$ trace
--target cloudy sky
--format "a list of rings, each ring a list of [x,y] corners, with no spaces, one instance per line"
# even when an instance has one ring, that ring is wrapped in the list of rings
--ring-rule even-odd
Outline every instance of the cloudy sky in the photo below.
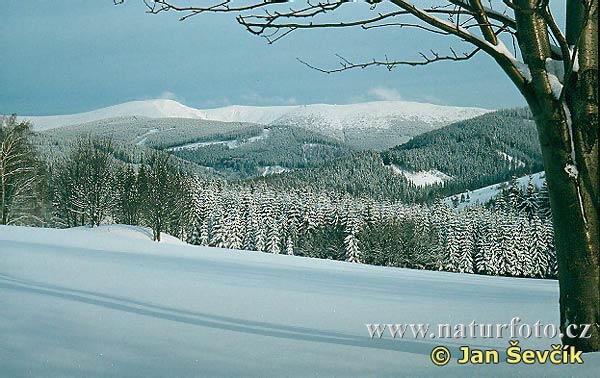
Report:
[[[173,12],[156,15],[146,14],[141,0],[128,0],[124,5],[114,6],[111,0],[4,0],[0,25],[0,114],[45,115],[80,112],[133,100],[156,98],[171,98],[197,108],[219,107],[232,104],[269,105],[321,103],[348,103],[375,100],[399,99],[453,105],[493,108],[521,106],[524,102],[505,76],[488,57],[483,55],[468,62],[437,63],[426,67],[400,67],[389,73],[384,67],[350,71],[329,75],[312,70],[298,62],[297,57],[323,67],[334,67],[338,62],[335,53],[356,61],[382,57],[418,59],[417,52],[433,49],[444,53],[450,45],[459,51],[468,51],[468,47],[452,37],[432,35],[421,31],[396,28],[328,30],[313,30],[296,32],[272,45],[244,31],[235,21],[233,15],[210,15],[193,17],[181,23]],[[349,18],[370,14],[363,3],[353,3],[341,16]]]

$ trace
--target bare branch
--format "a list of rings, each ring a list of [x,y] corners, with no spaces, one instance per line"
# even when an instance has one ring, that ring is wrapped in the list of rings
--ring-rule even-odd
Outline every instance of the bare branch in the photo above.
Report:
[[[430,51],[431,56],[428,56],[424,53],[419,53],[423,59],[419,61],[410,61],[396,60],[390,61],[386,56],[384,60],[379,60],[373,59],[372,61],[360,63],[354,63],[346,58],[338,54],[335,55],[340,59],[340,67],[335,69],[324,69],[311,64],[298,58],[298,61],[310,68],[320,72],[329,74],[357,68],[365,68],[373,66],[382,66],[391,71],[393,69],[398,66],[404,65],[413,66],[422,66],[441,61],[462,61],[470,59],[478,53],[481,49],[477,48],[470,52],[459,55],[451,48],[450,49],[452,54],[443,56],[436,52]]]

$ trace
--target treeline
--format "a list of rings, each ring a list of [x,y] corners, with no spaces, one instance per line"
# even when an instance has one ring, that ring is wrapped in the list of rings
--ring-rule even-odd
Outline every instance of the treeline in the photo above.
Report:
[[[146,153],[138,164],[128,164],[118,159],[120,149],[114,149],[112,140],[104,137],[81,137],[74,140],[67,149],[53,160],[46,162],[39,158],[39,154],[31,141],[33,136],[30,126],[27,122],[17,123],[15,117],[2,119],[0,131],[0,183],[2,203],[0,210],[1,224],[59,227],[96,226],[107,223],[120,223],[146,226],[152,228],[155,240],[160,240],[161,231],[183,238],[186,234],[183,228],[189,226],[192,206],[190,175],[184,172],[179,164],[168,154],[154,151]]]
[[[193,232],[187,238],[188,243],[225,248],[250,250],[399,267],[511,276],[548,278],[556,276],[556,262],[551,221],[542,210],[531,211],[520,203],[507,203],[504,209],[473,207],[456,212],[450,206],[439,203],[432,206],[402,204],[397,202],[380,201],[322,192],[318,193],[306,190],[283,192],[273,190],[262,184],[250,189],[228,184],[215,185],[210,182],[198,182],[195,191],[195,214]]]
[[[152,227],[154,240],[160,241],[160,236],[163,231],[181,237],[185,234],[184,229],[187,225],[191,207],[191,181],[188,175],[181,170],[169,155],[158,152],[148,153],[139,165],[124,164],[113,158],[112,143],[110,139],[95,139],[87,137],[78,139],[72,144],[70,152],[50,168],[49,188],[52,200],[52,223],[58,226],[71,227],[87,225],[96,226],[105,223],[119,223]]]

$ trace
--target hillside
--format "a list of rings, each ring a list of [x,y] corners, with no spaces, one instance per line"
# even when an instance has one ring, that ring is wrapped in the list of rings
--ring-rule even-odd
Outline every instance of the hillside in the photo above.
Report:
[[[500,183],[469,191],[458,193],[450,197],[445,198],[443,202],[451,206],[456,199],[460,200],[457,204],[456,208],[459,209],[475,205],[484,205],[502,193],[502,190],[508,187],[510,183],[508,180]],[[516,181],[522,191],[526,191],[530,181],[533,183],[536,188],[542,188],[545,182],[545,172],[539,172],[534,174],[518,178]]]
[[[405,144],[380,152],[359,150],[354,146],[305,127],[287,126],[266,126],[254,123],[226,122],[184,118],[119,117],[43,131],[37,141],[43,151],[59,151],[75,138],[83,135],[110,136],[116,143],[123,161],[137,161],[143,150],[149,148],[163,150],[193,164],[204,172],[213,172],[234,179],[244,179],[269,175],[265,180],[268,184],[284,189],[309,187],[316,190],[331,190],[354,195],[412,202],[428,201],[505,181],[514,175],[522,176],[542,170],[540,153],[534,123],[524,110],[505,110],[490,113],[418,135]],[[380,140],[392,140],[374,132],[371,137]]]
[[[468,120],[455,123],[447,127],[417,136],[407,143],[382,153],[384,164],[392,164],[408,171],[420,172],[434,169],[452,177],[444,183],[446,193],[478,188],[507,180],[513,175],[521,176],[543,170],[540,148],[534,121],[529,118],[528,112],[517,110],[507,110],[490,113]]]
[[[453,124],[418,136],[405,144],[379,153],[362,151],[337,159],[331,160],[311,169],[295,171],[263,179],[269,184],[284,188],[308,186],[314,189],[327,189],[355,195],[406,201],[427,201],[509,180],[513,175],[522,176],[542,170],[541,156],[534,124],[523,110],[495,112]]]
[[[432,340],[409,336],[393,339],[388,334],[372,340],[365,323],[428,323],[437,328],[437,324],[508,323],[517,315],[523,323],[558,324],[558,286],[555,281],[505,278],[388,268],[270,254],[188,246],[174,241],[151,243],[144,229],[122,226],[58,230],[0,226],[0,288],[1,292],[0,327],[3,336],[0,351],[0,376],[205,376],[416,376],[595,376],[600,365],[600,355],[583,355],[584,365],[506,365],[458,366],[459,345],[506,350],[508,339],[477,338]],[[447,346],[454,357],[446,367],[433,366],[429,354],[438,345]],[[522,348],[549,349],[556,339],[520,339]]]
[[[265,126],[247,123],[212,121],[196,119],[174,118],[152,118],[135,116],[105,119],[98,121],[46,130],[38,133],[37,144],[45,155],[66,150],[71,142],[80,136],[111,137],[124,161],[137,161],[140,154],[147,148],[163,150],[198,166],[236,179],[283,172],[290,169],[311,167],[328,160],[346,155],[351,152],[351,148],[339,141],[305,129],[288,126]]]

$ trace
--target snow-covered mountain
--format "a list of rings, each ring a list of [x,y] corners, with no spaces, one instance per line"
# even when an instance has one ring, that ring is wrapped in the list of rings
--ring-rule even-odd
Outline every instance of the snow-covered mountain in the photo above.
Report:
[[[65,115],[47,116],[23,116],[18,118],[31,121],[35,130],[46,130],[66,126],[74,125],[106,119],[113,118],[131,116],[142,116],[152,118],[182,118],[205,119],[200,112],[196,109],[188,107],[178,102],[170,100],[150,100],[146,101],[134,101],[82,113]]]
[[[124,116],[143,116],[153,118],[187,118],[231,122],[246,122],[270,125],[290,125],[303,127],[340,136],[345,130],[358,129],[386,129],[399,125],[412,125],[420,130],[437,128],[453,122],[474,117],[490,111],[486,109],[477,108],[445,106],[422,103],[399,101],[389,101],[371,102],[343,105],[314,104],[310,105],[260,107],[256,106],[230,106],[221,108],[202,110],[191,108],[173,100],[147,100],[129,102],[84,113],[52,116],[25,116],[21,118],[32,121],[34,129],[42,130]]]
[[[232,106],[200,111],[206,119],[232,122],[233,121],[296,126],[316,130],[328,130],[335,135],[349,129],[387,129],[402,123],[426,124],[432,129],[458,121],[474,117],[490,111],[485,109],[477,108],[454,107],[403,101],[379,101],[344,105],[313,104],[309,105],[265,107],[241,106]]]
[[[264,377],[272,376],[415,377],[444,377],[487,376],[534,377],[597,376],[600,353],[583,355],[584,364],[565,365],[543,364],[507,364],[504,360],[509,338],[506,331],[502,338],[476,337],[415,337],[409,329],[403,338],[393,338],[387,329],[381,338],[371,338],[366,323],[430,324],[434,336],[439,324],[480,324],[506,324],[518,316],[518,325],[559,324],[557,281],[486,276],[382,267],[255,252],[247,252],[186,245],[166,237],[159,243],[151,242],[148,229],[113,225],[96,228],[52,229],[0,226],[0,376],[132,377],[235,376]],[[456,362],[463,344],[479,349],[500,349],[500,364],[460,365]],[[549,350],[558,338],[519,338],[520,347]],[[430,354],[438,344],[448,348],[453,359],[444,367],[433,365]]]

